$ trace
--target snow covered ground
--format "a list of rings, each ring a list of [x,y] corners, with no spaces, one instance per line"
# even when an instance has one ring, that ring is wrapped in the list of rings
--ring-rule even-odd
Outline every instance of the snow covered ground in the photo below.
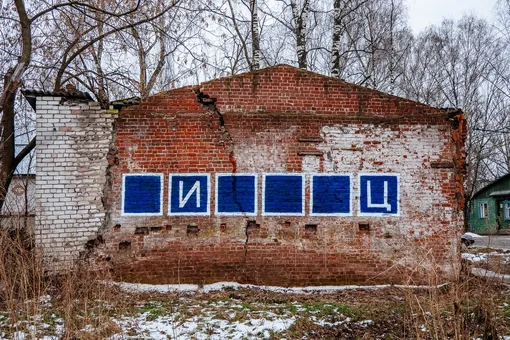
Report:
[[[122,283],[110,283],[109,287],[120,295],[116,303],[96,299],[87,306],[91,309],[76,317],[74,321],[79,325],[72,334],[75,339],[105,339],[109,340],[158,339],[287,339],[322,338],[365,337],[373,339],[398,338],[404,337],[401,311],[404,301],[402,287],[414,289],[418,296],[424,297],[429,286],[336,286],[291,288],[245,285],[232,282],[222,282],[216,284],[200,286],[190,285],[142,285]],[[11,340],[58,340],[62,338],[66,325],[59,302],[47,295],[38,300],[39,309],[37,314],[29,320],[13,322],[8,314],[0,312],[0,339]],[[434,320],[432,312],[427,311],[424,320],[415,325],[421,334],[432,332],[430,321]]]
[[[245,318],[239,318],[246,312],[240,307],[232,307],[224,310],[222,315],[218,315],[214,310],[205,310],[200,314],[183,319],[179,313],[161,316],[152,319],[150,311],[134,317],[124,317],[115,321],[123,331],[108,338],[112,340],[131,339],[189,339],[247,339],[266,339],[275,334],[285,331],[295,322],[296,318],[291,315],[278,315],[271,312],[267,312],[256,315],[247,314]]]
[[[478,234],[470,232],[466,232],[466,233],[463,234],[469,236],[470,236],[475,239],[477,238],[481,238],[485,237]]]
[[[110,319],[110,327],[114,334],[100,339],[116,340],[133,339],[162,339],[269,339],[289,329],[299,317],[306,317],[307,321],[320,326],[336,326],[346,323],[356,324],[360,327],[366,327],[373,324],[373,320],[362,320],[354,321],[344,314],[345,306],[341,304],[329,303],[322,304],[293,302],[287,303],[250,303],[236,298],[228,299],[215,299],[199,302],[191,297],[182,296],[178,300],[150,299],[137,304],[133,310],[127,310],[123,313]],[[30,339],[51,340],[59,340],[63,334],[64,320],[56,315],[41,315],[30,322],[19,322],[15,327],[27,329],[9,334],[4,332],[0,335],[0,339],[26,340]],[[80,331],[83,338],[90,339],[98,338],[98,325],[87,324]],[[7,322],[7,318],[0,318],[0,324]],[[47,306],[51,308],[51,303],[46,302]]]
[[[121,296],[116,303],[102,300],[91,301],[90,310],[77,317],[80,321],[73,334],[75,339],[105,339],[109,340],[152,339],[213,339],[293,339],[297,333],[304,339],[303,334],[316,334],[315,338],[338,338],[338,334],[362,336],[368,335],[370,339],[385,339],[385,333],[395,338],[401,338],[404,324],[401,324],[403,315],[392,311],[401,309],[404,302],[403,291],[414,290],[420,296],[426,296],[426,290],[443,287],[447,283],[436,286],[413,286],[399,285],[278,287],[222,282],[205,285],[153,285],[116,282],[102,282],[107,291],[116,292]],[[39,307],[37,313],[26,320],[13,322],[9,314],[0,312],[0,340],[60,340],[64,334],[66,323],[62,314],[62,307],[47,294],[34,301]],[[491,257],[510,257],[503,251],[475,253],[484,250],[468,249],[463,258],[476,264],[482,263]],[[417,323],[414,329],[421,334],[432,332],[431,323],[434,314],[427,311],[422,323]],[[500,309],[510,311],[506,302]],[[501,339],[510,340],[509,335]],[[358,305],[362,300],[364,308]]]

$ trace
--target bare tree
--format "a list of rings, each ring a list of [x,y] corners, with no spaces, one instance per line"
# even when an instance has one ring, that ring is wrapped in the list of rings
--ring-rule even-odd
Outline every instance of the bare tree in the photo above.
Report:
[[[508,152],[508,113],[510,98],[504,89],[509,72],[507,58],[507,46],[492,26],[485,21],[468,15],[457,22],[446,20],[439,26],[431,27],[417,38],[406,66],[407,70],[398,85],[405,96],[437,107],[447,107],[462,108],[466,114],[468,125],[468,139],[466,144],[468,171],[466,179],[466,204],[477,189],[510,170],[507,160],[510,158]]]
[[[178,2],[174,0],[171,4],[157,11],[152,11],[139,1],[127,3],[120,1],[86,1],[57,1],[48,3],[37,1],[12,0],[12,5],[16,9],[14,17],[8,13],[0,17],[3,29],[13,27],[17,30],[9,36],[14,35],[19,48],[19,56],[11,54],[0,58],[6,61],[3,67],[4,80],[0,98],[0,111],[2,115],[1,127],[0,180],[0,210],[4,202],[14,171],[23,158],[35,147],[36,141],[35,136],[19,153],[15,155],[15,95],[20,86],[24,83],[28,85],[34,77],[44,84],[52,83],[54,89],[60,89],[65,82],[68,69],[94,45],[113,35],[142,24],[151,22],[161,16]],[[60,22],[53,21],[62,18],[71,22],[76,19],[75,12],[81,13],[80,20],[76,20],[76,26],[80,34],[53,45],[53,50],[50,44],[40,44],[41,36],[48,42],[53,38],[46,30],[50,27],[54,29],[60,27]],[[139,19],[134,22],[123,20],[136,12],[140,14]],[[92,20],[86,22],[84,18]]]
[[[368,0],[360,4],[358,8],[347,13],[343,19],[345,40],[344,44],[343,57],[346,61],[342,78],[355,83],[364,85],[387,92],[394,92],[394,85],[397,79],[402,76],[404,71],[402,67],[412,41],[412,36],[405,22],[404,9],[402,1],[396,0]]]
[[[329,17],[331,10],[329,2],[304,0],[267,0],[262,3],[260,10],[269,18],[266,30],[266,36],[268,35],[267,31],[271,31],[271,46],[266,46],[261,50],[268,64],[283,63],[295,64],[300,68],[326,73],[328,72],[329,67],[331,32]],[[287,39],[290,35],[293,39]]]
[[[216,2],[203,1],[203,8],[209,24],[207,28],[201,30],[201,34],[203,41],[203,45],[208,47],[205,52],[204,59],[208,60],[207,64],[210,65],[221,74],[234,74],[242,71],[259,69],[262,62],[263,64],[261,46],[263,37],[262,34],[265,23],[265,14],[259,15],[259,0],[224,0]]]
[[[143,98],[149,96],[158,83],[159,78],[163,72],[169,54],[174,53],[178,45],[174,45],[172,49],[168,47],[169,38],[175,37],[176,26],[172,24],[171,16],[181,12],[177,5],[163,15],[150,22],[134,25],[142,18],[135,13],[122,20],[133,23],[131,27],[99,41],[88,48],[65,70],[65,77],[63,82],[76,81],[84,88],[93,93],[104,108],[113,96],[113,98],[136,96]],[[97,13],[95,18],[90,20],[90,24],[95,26],[94,34],[101,35],[105,32],[105,23],[103,13]],[[83,34],[80,30],[83,25],[76,27],[73,22],[69,22],[63,33],[74,32],[74,36]],[[152,5],[156,13],[163,9],[163,1],[155,0]],[[80,17],[80,13],[75,13],[76,17]]]

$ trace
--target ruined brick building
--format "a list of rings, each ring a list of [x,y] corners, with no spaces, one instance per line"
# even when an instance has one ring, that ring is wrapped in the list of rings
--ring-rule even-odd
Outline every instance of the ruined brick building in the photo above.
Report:
[[[461,111],[436,108],[284,65],[160,93],[138,103],[118,102],[114,110],[103,110],[84,93],[75,91],[46,92],[24,91],[37,111],[37,135],[36,238],[47,259],[54,263],[73,262],[87,246],[95,246],[90,256],[101,253],[118,277],[125,280],[158,283],[206,283],[218,281],[232,281],[277,285],[304,285],[391,281],[399,281],[432,264],[444,273],[452,273],[458,259],[457,236],[463,225],[463,193],[465,121]]]

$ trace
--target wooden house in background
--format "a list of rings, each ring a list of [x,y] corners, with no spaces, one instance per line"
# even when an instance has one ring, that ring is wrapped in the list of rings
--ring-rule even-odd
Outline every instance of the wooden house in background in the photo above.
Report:
[[[476,233],[485,234],[510,234],[510,174],[507,174],[494,181],[476,192],[471,201],[470,226],[470,230]]]

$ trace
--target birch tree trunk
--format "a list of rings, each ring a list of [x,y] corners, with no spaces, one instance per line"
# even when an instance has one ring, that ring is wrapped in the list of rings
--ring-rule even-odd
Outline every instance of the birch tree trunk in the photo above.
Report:
[[[307,69],[307,49],[306,44],[308,16],[310,11],[309,4],[309,0],[304,0],[302,7],[300,12],[298,7],[297,0],[291,0],[291,6],[295,29],[296,43],[296,49],[297,55],[298,67],[303,69]]]
[[[257,0],[250,0],[251,23],[252,45],[252,57],[251,70],[258,70],[260,67],[260,41],[259,37],[258,18],[258,13]]]
[[[334,16],[333,19],[332,49],[331,64],[331,72],[332,76],[338,78],[340,75],[340,43],[342,26],[341,17],[341,0],[334,0],[333,5]]]

